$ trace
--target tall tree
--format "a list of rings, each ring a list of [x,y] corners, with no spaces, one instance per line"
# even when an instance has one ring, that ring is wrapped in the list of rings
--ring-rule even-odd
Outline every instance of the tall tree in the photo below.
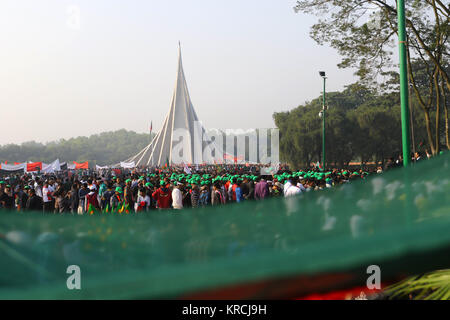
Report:
[[[394,69],[393,50],[397,44],[397,9],[395,0],[298,0],[294,10],[319,16],[319,21],[311,27],[311,37],[320,44],[326,43],[337,49],[343,58],[338,67],[344,68],[351,67],[357,69],[357,74],[363,83],[383,89],[387,87],[379,84],[380,76],[388,75]],[[409,77],[415,94],[424,114],[427,128],[428,142],[433,153],[438,153],[440,142],[439,126],[441,114],[440,110],[444,97],[450,89],[449,71],[448,66],[449,57],[448,39],[450,32],[449,18],[450,12],[450,5],[440,0],[411,0],[406,3],[407,45],[408,51]],[[412,67],[413,63],[421,63],[426,66],[429,79],[428,85],[429,89],[426,93],[421,93],[414,83],[416,76]],[[432,103],[436,113],[434,138],[431,128],[431,120],[429,116]],[[448,138],[448,115],[444,120]],[[447,105],[444,104],[444,114],[447,115]]]

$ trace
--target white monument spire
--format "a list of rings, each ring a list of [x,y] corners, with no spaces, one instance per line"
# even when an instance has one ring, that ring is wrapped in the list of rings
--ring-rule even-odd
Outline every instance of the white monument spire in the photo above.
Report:
[[[153,166],[162,166],[167,163],[171,164],[189,163],[193,164],[202,162],[202,133],[204,130],[202,126],[199,127],[199,121],[190,99],[182,64],[181,45],[179,41],[178,68],[176,82],[169,111],[161,129],[149,145],[142,150],[136,155],[126,160],[126,162],[133,162],[138,166],[142,165]]]

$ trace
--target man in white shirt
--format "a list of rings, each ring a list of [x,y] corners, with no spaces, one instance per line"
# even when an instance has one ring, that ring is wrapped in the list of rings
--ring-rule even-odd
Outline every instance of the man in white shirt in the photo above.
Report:
[[[180,187],[177,182],[173,189],[172,194],[172,205],[174,209],[181,209],[183,208],[182,199],[183,199],[182,194],[179,188]]]
[[[35,192],[36,195],[41,198],[43,197],[42,192],[42,187],[38,177],[35,180],[34,186]]]
[[[54,200],[53,198],[54,188],[46,181],[44,184],[42,191],[43,199],[43,211],[46,212],[53,212],[54,208]]]
[[[146,190],[142,188],[142,189],[139,190],[137,199],[134,205],[135,207],[135,212],[144,211],[148,211],[149,207],[150,209],[151,201],[151,200],[148,194],[147,196]]]
[[[288,183],[285,184],[284,192],[284,196],[287,197],[293,196],[294,195],[299,194],[302,192],[300,188],[297,185],[298,179],[295,177],[293,177],[289,179]]]
[[[290,180],[289,178],[284,185],[283,188],[283,195],[286,196],[286,192],[292,185],[291,181]]]

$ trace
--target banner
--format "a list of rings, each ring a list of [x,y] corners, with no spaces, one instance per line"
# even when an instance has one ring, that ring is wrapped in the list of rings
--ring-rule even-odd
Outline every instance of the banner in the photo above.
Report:
[[[82,163],[78,163],[74,161],[75,169],[89,169],[88,161]]]
[[[133,161],[131,162],[120,162],[120,166],[123,168],[132,168],[136,167],[135,162]]]
[[[25,171],[26,167],[27,167],[26,163],[22,163],[14,165],[6,164],[7,163],[3,163],[0,165],[0,169],[6,171],[21,171],[19,170]]]
[[[96,170],[99,170],[108,169],[108,166],[102,166],[96,165]]]
[[[26,170],[27,172],[31,172],[35,171],[42,170],[43,165],[42,162],[35,162],[31,163],[27,163],[26,166]]]

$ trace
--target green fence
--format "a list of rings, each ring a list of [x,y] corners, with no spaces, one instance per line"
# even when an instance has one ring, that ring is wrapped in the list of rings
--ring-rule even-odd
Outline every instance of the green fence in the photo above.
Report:
[[[100,214],[89,216],[56,215],[39,213],[0,212],[0,299],[104,299],[143,298],[178,298],[201,292],[260,282],[315,277],[325,275],[347,274],[354,278],[350,285],[364,284],[366,267],[373,264],[380,265],[383,280],[438,268],[450,267],[450,155],[446,154],[405,169],[398,169],[336,188],[304,193],[297,197],[285,199],[272,199],[196,209],[153,211],[143,214]],[[69,265],[78,265],[81,270],[81,290],[69,290],[65,284],[69,275],[65,272]],[[313,287],[319,291],[340,287],[337,282],[329,281]],[[273,291],[247,297],[287,297]],[[307,286],[289,290],[292,295],[308,294]]]

